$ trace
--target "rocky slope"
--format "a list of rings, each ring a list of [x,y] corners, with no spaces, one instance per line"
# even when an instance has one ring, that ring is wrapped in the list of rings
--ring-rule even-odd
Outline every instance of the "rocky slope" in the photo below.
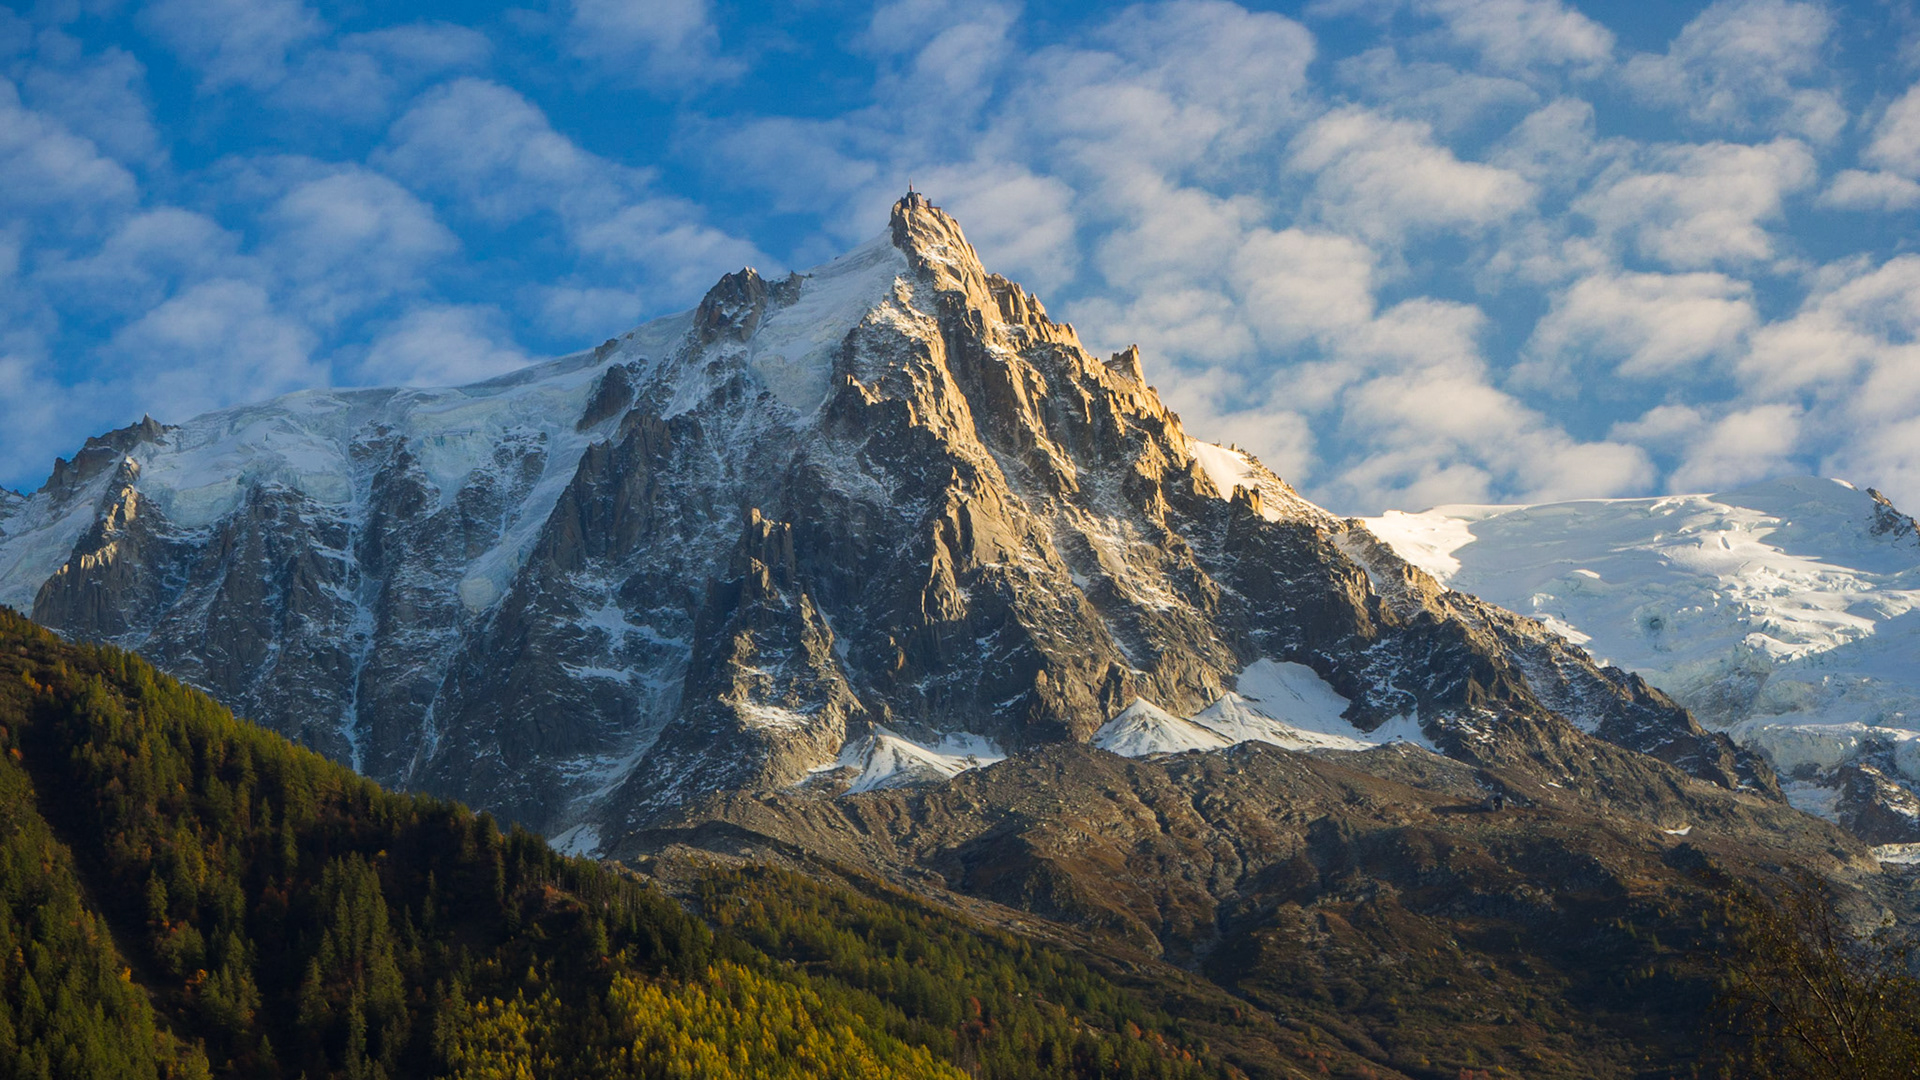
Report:
[[[1911,925],[1913,879],[1901,867],[1878,867],[1857,839],[1779,802],[1693,780],[1658,760],[1543,724],[1473,766],[1404,743],[1361,751],[1297,753],[1250,741],[1219,751],[1130,758],[1074,744],[1042,748],[942,784],[837,797],[811,791],[718,795],[670,820],[610,843],[636,866],[663,876],[722,857],[787,864],[818,875],[869,874],[1039,939],[1074,943],[1113,973],[1186,972],[1230,995],[1236,1008],[1331,1033],[1336,1047],[1371,1062],[1351,1075],[1591,1077],[1688,1077],[1702,1065],[1721,904],[1736,882],[1766,882],[1786,866],[1832,877],[1869,927],[1888,910]],[[1487,809],[1491,791],[1506,794],[1505,809]]]
[[[0,600],[71,636],[126,644],[248,714],[387,783],[453,795],[565,837],[580,850],[674,816],[714,791],[883,786],[895,761],[941,777],[1008,753],[1088,740],[1138,698],[1178,718],[1201,714],[1250,677],[1288,673],[1259,703],[1259,718],[1366,744],[1411,737],[1464,760],[1522,759],[1542,739],[1584,747],[1598,739],[1652,755],[1716,786],[1776,793],[1771,771],[1633,675],[1599,665],[1542,624],[1444,587],[1365,528],[1312,506],[1250,457],[1192,439],[1145,382],[1137,350],[1096,358],[1020,286],[985,270],[953,220],[919,195],[895,205],[888,234],[819,269],[772,282],[747,269],[722,279],[694,312],[657,321],[591,351],[464,389],[311,392],[165,427],[149,421],[93,440],[24,501],[0,505]]]
[[[1401,554],[1450,586],[1535,616],[1594,653],[1635,672],[1688,707],[1702,723],[1765,755],[1782,775],[1794,804],[1835,820],[1875,843],[1920,842],[1920,665],[1920,534],[1913,521],[1874,490],[1812,477],[1777,480],[1719,494],[1518,506],[1445,506],[1417,514],[1391,513],[1366,523]]]

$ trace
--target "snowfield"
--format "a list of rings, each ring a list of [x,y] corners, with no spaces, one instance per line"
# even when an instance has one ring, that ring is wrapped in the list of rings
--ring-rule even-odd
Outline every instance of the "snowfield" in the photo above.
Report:
[[[1430,750],[1436,749],[1412,717],[1396,717],[1372,731],[1363,731],[1342,717],[1350,703],[1306,665],[1263,659],[1245,668],[1238,677],[1239,692],[1227,692],[1193,717],[1179,718],[1139,697],[1094,734],[1091,744],[1124,757],[1218,749],[1254,740],[1297,751],[1320,750],[1360,751],[1394,742],[1406,742]]]
[[[1364,523],[1397,552],[1449,586],[1538,619],[1600,659],[1634,671],[1691,709],[1702,723],[1766,753],[1783,774],[1827,769],[1872,755],[1883,755],[1909,781],[1920,780],[1920,543],[1909,522],[1843,481],[1807,477],[1776,480],[1718,494],[1512,506],[1442,506],[1420,513],[1391,512]],[[1797,788],[1796,802],[1818,811],[1824,797]]]

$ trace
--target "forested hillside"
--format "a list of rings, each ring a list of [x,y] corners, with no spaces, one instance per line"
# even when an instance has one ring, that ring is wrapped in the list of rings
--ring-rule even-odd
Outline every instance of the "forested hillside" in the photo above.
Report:
[[[0,1075],[25,1078],[392,1077],[1193,1077],[1234,1075],[1164,1015],[1065,957],[902,900],[860,895],[774,871],[711,872],[699,885],[693,909],[614,869],[557,855],[538,837],[443,801],[395,794],[247,723],[118,649],[71,646],[0,608]]]

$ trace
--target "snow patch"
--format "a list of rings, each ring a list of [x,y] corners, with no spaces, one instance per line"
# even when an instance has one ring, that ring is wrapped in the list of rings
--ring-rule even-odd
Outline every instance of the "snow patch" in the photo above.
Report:
[[[942,781],[974,768],[983,767],[1005,759],[1006,754],[998,745],[983,737],[966,733],[944,735],[938,743],[928,744],[910,739],[876,724],[869,733],[846,744],[833,768],[852,768],[860,771],[845,793],[850,794]]]
[[[1238,677],[1238,691],[1259,711],[1299,731],[1369,746],[1383,745],[1392,742],[1407,742],[1438,753],[1437,748],[1423,731],[1416,717],[1398,715],[1370,731],[1363,731],[1343,717],[1350,702],[1305,664],[1263,659],[1248,666]]]
[[[572,827],[549,840],[549,846],[562,855],[573,856],[596,857],[600,851],[601,841],[597,826],[583,823]]]
[[[1798,781],[1788,781],[1781,784],[1782,791],[1788,802],[1793,808],[1834,823],[1839,821],[1838,804],[1839,790],[1810,782]]]
[[[116,471],[108,468],[66,503],[56,504],[50,493],[40,491],[12,511],[6,519],[6,533],[0,535],[0,603],[29,615],[40,586],[67,561],[79,539],[97,519],[102,501]]]
[[[1920,865],[1920,843],[1898,843],[1877,846],[1871,849],[1871,854],[1874,859],[1882,864],[1901,865]]]
[[[805,415],[815,412],[828,395],[834,354],[848,333],[893,293],[894,282],[910,270],[906,257],[885,233],[802,277],[797,298],[790,305],[770,307],[748,344],[748,365],[760,383],[779,401]]]
[[[1191,718],[1190,722],[1208,730],[1235,744],[1248,741],[1261,741],[1292,750],[1331,749],[1356,751],[1370,749],[1374,744],[1347,736],[1299,727],[1268,716],[1239,694],[1230,691]]]
[[[1135,698],[1128,706],[1094,733],[1090,741],[1093,746],[1126,757],[1142,757],[1155,754],[1221,749],[1233,744],[1232,740],[1207,728],[1175,716],[1140,698]]]
[[[1424,513],[1389,511],[1379,517],[1361,519],[1366,528],[1401,557],[1445,585],[1460,571],[1462,564],[1454,553],[1475,540],[1467,517],[1462,513],[1475,509],[1496,511],[1502,508],[1445,507]]]
[[[1397,717],[1368,733],[1341,718],[1349,703],[1306,665],[1262,659],[1244,670],[1238,679],[1242,693],[1228,692],[1192,717],[1180,718],[1138,697],[1092,736],[1091,745],[1128,757],[1220,749],[1252,740],[1296,751],[1323,750],[1362,751],[1393,742],[1405,742],[1438,752],[1413,717]]]
[[[1236,487],[1258,488],[1258,484],[1252,462],[1248,455],[1213,444],[1190,439],[1188,448],[1223,497],[1230,498]]]

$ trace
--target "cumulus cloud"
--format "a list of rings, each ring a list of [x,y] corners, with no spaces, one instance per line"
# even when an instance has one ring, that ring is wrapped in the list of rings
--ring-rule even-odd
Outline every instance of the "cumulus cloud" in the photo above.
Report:
[[[240,256],[242,238],[205,215],[175,207],[160,207],[130,215],[95,249],[80,257],[46,255],[36,275],[39,282],[60,291],[74,303],[100,313],[132,314],[149,310],[184,285],[224,273],[234,276],[261,273],[260,267]]]
[[[1808,0],[1718,0],[1655,54],[1633,55],[1576,0],[1378,0],[1309,6],[1300,21],[1225,0],[1173,0],[1037,18],[1015,0],[898,0],[812,11],[836,30],[804,41],[778,20],[730,29],[713,0],[560,0],[479,30],[441,23],[332,29],[311,0],[156,0],[126,20],[151,39],[103,40],[98,19],[49,30],[0,12],[0,257],[0,384],[40,395],[50,372],[75,388],[51,421],[0,411],[0,450],[20,431],[124,411],[127,364],[151,369],[192,410],[226,399],[194,390],[205,378],[249,396],[322,381],[458,382],[511,369],[534,351],[571,351],[697,297],[719,273],[745,264],[780,269],[748,236],[804,266],[876,234],[909,176],[962,220],[990,266],[1025,282],[1103,349],[1141,343],[1149,373],[1199,436],[1241,442],[1336,508],[1629,493],[1739,481],[1743,468],[1833,470],[1920,498],[1919,400],[1913,311],[1920,275],[1880,220],[1807,210],[1897,213],[1920,207],[1920,90],[1849,62],[1837,44],[1874,15]],[[538,93],[585,108],[638,109],[669,146],[625,145],[596,119],[565,135],[534,102],[523,48],[544,34],[589,77],[542,83]],[[831,92],[786,93],[787,49],[846,64]],[[193,152],[152,120],[152,94],[194,108]],[[1841,152],[1842,88],[1864,103],[1857,159]],[[169,49],[186,73],[147,85]]]
[[[1790,138],[1755,146],[1726,143],[1672,145],[1650,149],[1636,162],[1611,169],[1573,207],[1593,220],[1602,235],[1652,261],[1671,268],[1692,269],[1769,259],[1775,252],[1774,238],[1762,224],[1780,218],[1785,196],[1810,186],[1818,174],[1814,157],[1804,144]]]
[[[1758,321],[1749,284],[1717,273],[1664,274],[1601,274],[1581,279],[1555,298],[1551,311],[1537,325],[1527,347],[1537,382],[1544,376],[1577,382],[1585,362],[1604,366],[1619,376],[1644,379],[1682,379],[1707,360],[1731,356]]]
[[[1838,173],[1819,197],[1818,204],[1837,209],[1867,211],[1875,210],[1890,211],[1909,209],[1920,204],[1920,183],[1893,173],[1849,169]]]
[[[313,356],[318,339],[310,329],[279,311],[264,288],[253,282],[218,277],[190,286],[116,332],[108,346],[102,373],[126,395],[145,403],[152,414],[178,420],[220,407],[258,400],[291,390],[327,384],[328,372]]]
[[[545,114],[512,89],[479,79],[462,78],[428,92],[392,125],[387,146],[374,157],[379,166],[421,190],[451,199],[461,210],[493,226],[507,226],[540,214],[553,214],[576,251],[627,267],[679,297],[710,284],[719,274],[751,262],[769,265],[750,244],[703,223],[696,203],[655,193],[648,173],[595,156],[553,129]]]
[[[1920,256],[1904,255],[1855,274],[1847,266],[1839,279],[1816,291],[1791,318],[1770,324],[1754,333],[1752,349],[1740,364],[1740,373],[1755,392],[1766,396],[1805,395],[1810,399],[1839,399],[1856,415],[1887,416],[1920,410],[1920,263]]]
[[[1454,39],[1478,52],[1487,64],[1502,71],[1518,71],[1533,67],[1569,67],[1593,73],[1610,60],[1615,41],[1612,32],[1558,0],[1417,0],[1416,9],[1441,19]]]
[[[269,95],[269,100],[282,109],[324,116],[330,123],[373,123],[387,118],[397,101],[435,76],[481,68],[491,55],[492,45],[484,35],[469,28],[440,23],[416,23],[339,36],[326,46],[305,51]]]
[[[920,174],[924,182],[943,193],[943,203],[967,226],[969,239],[979,250],[991,252],[995,269],[1037,289],[1061,288],[1077,274],[1080,257],[1072,208],[1075,192],[1058,177],[1041,176],[1015,164],[992,161],[942,167]]]
[[[262,214],[267,236],[262,250],[295,289],[297,306],[311,322],[330,323],[394,295],[419,289],[426,270],[437,261],[456,252],[460,244],[423,201],[392,180],[363,168],[344,168],[294,185]]]
[[[1705,425],[1686,438],[1683,459],[1670,476],[1670,486],[1677,491],[1706,491],[1723,489],[1793,471],[1790,462],[1796,450],[1802,424],[1800,410],[1789,404],[1767,404],[1733,412]]]
[[[361,379],[369,385],[452,386],[469,384],[504,374],[527,364],[530,358],[513,342],[503,313],[495,307],[476,305],[427,305],[408,312],[376,338],[360,368]]]
[[[289,53],[324,34],[328,28],[317,13],[298,0],[156,0],[139,12],[140,25],[201,74],[201,87],[207,91],[241,86],[257,90],[271,87],[285,77]]]
[[[553,129],[545,114],[508,86],[475,78],[461,78],[425,93],[390,127],[387,146],[374,157],[377,164],[420,189],[453,198],[462,209],[496,225],[508,225],[545,210],[571,218],[602,217],[616,210],[627,189],[645,183],[644,173],[596,158]]]
[[[0,204],[18,213],[58,207],[83,219],[117,211],[136,198],[138,186],[131,173],[123,166],[102,154],[91,140],[78,135],[46,115],[24,107],[15,84],[0,78]],[[65,224],[78,224],[70,217]]]
[[[1538,94],[1524,82],[1515,79],[1465,72],[1438,61],[1406,61],[1391,48],[1382,46],[1340,61],[1334,68],[1341,87],[1379,109],[1401,117],[1425,121],[1441,136],[1463,132],[1500,114],[1522,111],[1538,104]]]
[[[31,473],[40,473],[58,454],[71,453],[72,448],[60,443],[63,425],[62,404],[71,401],[71,394],[62,387],[45,365],[28,356],[0,350],[0,450]]]
[[[883,78],[885,96],[902,105],[901,98],[916,98],[908,108],[965,109],[980,99],[1012,54],[1006,38],[1020,15],[1016,3],[953,0],[896,0],[877,6],[860,43],[871,55],[904,62]]]
[[[679,87],[727,81],[739,75],[744,67],[739,61],[721,55],[719,35],[708,0],[573,0],[568,5],[564,40],[569,52],[619,81],[658,88]]]
[[[1344,230],[1383,240],[1439,229],[1478,230],[1512,216],[1532,202],[1533,186],[1515,173],[1492,166],[1459,160],[1450,150],[1434,142],[1427,124],[1389,119],[1359,108],[1335,110],[1314,123],[1294,142],[1287,167],[1315,178],[1307,206],[1319,219]]]
[[[1890,105],[1875,127],[1873,139],[1863,155],[1866,160],[1909,178],[1920,178],[1920,86],[1913,86]]]
[[[20,73],[20,84],[24,99],[32,108],[53,118],[72,131],[91,140],[106,153],[122,161],[144,162],[160,156],[160,139],[153,122],[145,86],[146,68],[133,54],[113,46],[88,56],[79,40],[56,30],[45,30],[38,35],[35,60]]]
[[[1260,230],[1249,236],[1233,259],[1232,275],[1251,322],[1263,345],[1281,350],[1315,338],[1327,340],[1337,332],[1361,325],[1371,318],[1374,310],[1373,281],[1376,259],[1372,250],[1350,238],[1334,234],[1312,234],[1294,228],[1280,231]]]
[[[1654,476],[1650,460],[1638,447],[1610,441],[1579,442],[1542,414],[1492,385],[1478,342],[1485,329],[1484,315],[1473,307],[1419,299],[1394,306],[1358,332],[1343,346],[1352,366],[1370,372],[1341,396],[1341,425],[1359,447],[1331,486],[1346,493],[1349,504],[1373,508],[1491,501],[1499,492],[1534,501],[1610,495],[1642,489]]]
[[[1719,0],[1686,25],[1664,55],[1642,54],[1630,58],[1623,72],[1628,86],[1645,101],[1673,108],[1692,121],[1711,128],[1789,133],[1821,143],[1831,140],[1844,128],[1849,118],[1837,92],[1829,86],[1826,53],[1834,22],[1825,5],[1787,0]]]
[[[1575,190],[1604,166],[1628,152],[1630,146],[1623,139],[1603,140],[1597,135],[1594,108],[1588,101],[1562,96],[1530,112],[1500,140],[1488,162],[1519,175],[1538,187],[1561,193]]]

